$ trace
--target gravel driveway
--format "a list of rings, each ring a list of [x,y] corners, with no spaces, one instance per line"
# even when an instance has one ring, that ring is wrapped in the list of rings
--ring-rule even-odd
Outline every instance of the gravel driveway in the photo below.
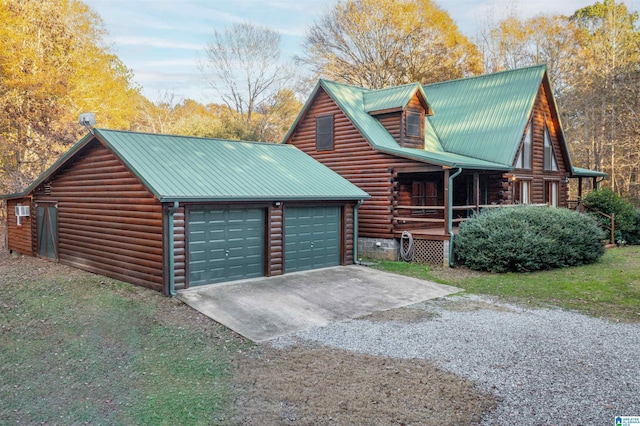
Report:
[[[415,358],[427,360],[446,370],[474,381],[497,396],[500,402],[496,409],[484,417],[482,424],[491,425],[517,424],[528,425],[564,424],[569,425],[601,425],[614,424],[614,416],[640,415],[640,324],[614,323],[558,309],[528,309],[477,296],[451,296],[414,305],[367,318],[336,323],[275,340],[271,344],[279,348],[307,341],[367,354],[388,356],[396,358]]]

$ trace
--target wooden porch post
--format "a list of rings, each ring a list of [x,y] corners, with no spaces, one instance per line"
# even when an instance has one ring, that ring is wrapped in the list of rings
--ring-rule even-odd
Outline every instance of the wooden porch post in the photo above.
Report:
[[[449,193],[450,189],[449,184],[450,169],[444,169],[444,230],[445,236],[448,232],[449,216],[452,214],[451,209],[451,205],[449,205]]]
[[[479,211],[480,199],[480,190],[479,177],[479,173],[474,171],[473,176],[473,186],[474,200],[476,213],[480,212]]]
[[[578,180],[578,199],[581,199],[582,197],[582,177],[579,177]]]

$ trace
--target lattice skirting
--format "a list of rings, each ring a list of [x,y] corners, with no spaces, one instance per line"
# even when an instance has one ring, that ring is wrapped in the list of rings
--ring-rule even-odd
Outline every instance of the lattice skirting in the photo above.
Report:
[[[414,239],[415,254],[414,257],[413,262],[422,263],[433,265],[442,265],[444,262],[444,241],[438,240],[434,240]],[[405,251],[408,247],[408,240],[404,240],[403,243]]]

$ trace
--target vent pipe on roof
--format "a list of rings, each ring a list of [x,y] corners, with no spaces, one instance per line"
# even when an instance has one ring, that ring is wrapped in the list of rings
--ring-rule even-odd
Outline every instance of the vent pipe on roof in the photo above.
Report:
[[[87,113],[84,113],[80,114],[79,119],[79,124],[83,126],[88,129],[91,134],[94,134],[93,128],[96,124],[96,120],[95,113],[91,112]]]

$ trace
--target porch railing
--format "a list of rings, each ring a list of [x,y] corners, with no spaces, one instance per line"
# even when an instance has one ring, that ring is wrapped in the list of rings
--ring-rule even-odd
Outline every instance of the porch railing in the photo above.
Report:
[[[395,221],[402,221],[405,223],[441,224],[444,228],[445,224],[445,218],[428,218],[405,216],[396,216]],[[451,207],[453,211],[473,211],[478,212],[483,209],[488,208],[505,208],[514,207],[518,205],[504,204],[488,204],[484,205],[459,205]],[[395,206],[395,210],[422,211],[430,210],[435,211],[442,211],[443,217],[444,215],[445,206]],[[452,222],[458,224],[467,220],[470,217],[452,217]],[[549,206],[545,203],[543,204],[528,204],[531,206]]]
[[[609,215],[585,205],[581,200],[569,200],[569,207],[573,202],[576,210],[583,212],[587,210],[600,215],[605,218],[610,225],[602,224],[603,228],[610,232],[610,244],[615,244],[615,214]],[[428,224],[435,224],[446,228],[445,218],[425,218],[406,216],[396,216],[394,221],[405,223]],[[472,210],[476,212],[486,208],[509,208],[519,206],[519,204],[489,204],[485,205],[467,205],[453,206],[452,211],[467,211]],[[395,210],[422,211],[428,210],[441,211],[444,217],[445,206],[395,206]],[[469,217],[453,217],[452,223],[457,224],[466,221]],[[549,206],[548,202],[541,204],[527,204],[530,206]]]

